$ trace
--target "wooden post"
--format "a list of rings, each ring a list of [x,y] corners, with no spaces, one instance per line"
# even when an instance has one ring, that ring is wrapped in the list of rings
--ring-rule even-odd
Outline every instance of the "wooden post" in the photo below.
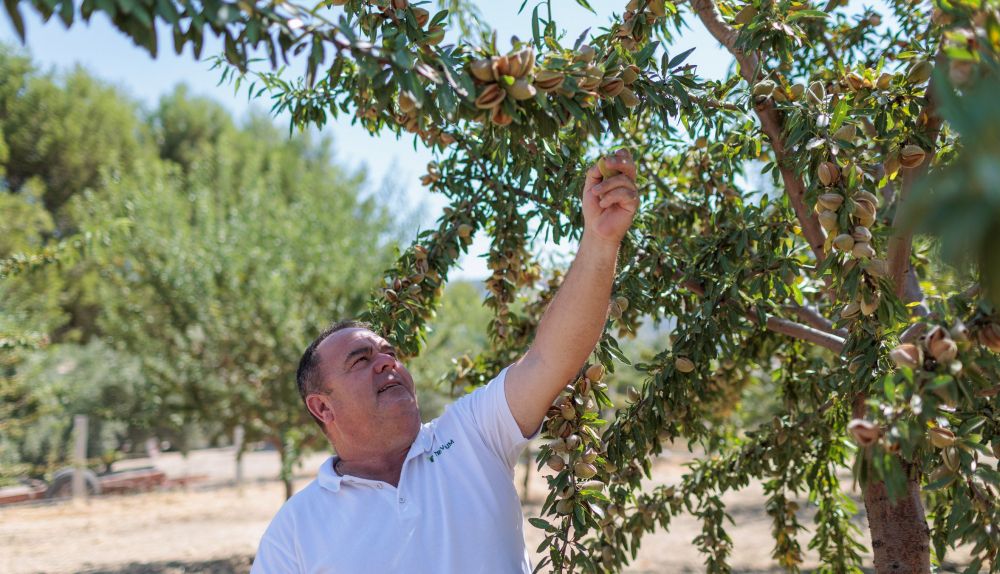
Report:
[[[86,500],[87,492],[84,475],[84,471],[86,467],[88,423],[88,417],[85,415],[74,415],[74,422],[73,430],[74,438],[74,452],[73,459],[74,471],[72,485],[72,495],[74,500],[78,502]]]

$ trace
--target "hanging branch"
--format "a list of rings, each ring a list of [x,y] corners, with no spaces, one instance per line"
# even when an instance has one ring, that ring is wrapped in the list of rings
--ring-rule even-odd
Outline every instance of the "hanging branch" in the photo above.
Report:
[[[817,217],[804,201],[805,185],[801,177],[795,174],[788,166],[786,160],[789,154],[785,148],[782,122],[773,103],[765,101],[755,106],[754,110],[761,122],[762,130],[768,137],[775,155],[775,162],[781,174],[786,193],[800,223],[803,234],[819,263],[825,259],[825,236]],[[742,77],[753,86],[759,79],[758,69],[761,62],[756,55],[744,52],[736,47],[737,32],[725,23],[712,0],[692,0],[692,7],[708,30],[736,58]]]

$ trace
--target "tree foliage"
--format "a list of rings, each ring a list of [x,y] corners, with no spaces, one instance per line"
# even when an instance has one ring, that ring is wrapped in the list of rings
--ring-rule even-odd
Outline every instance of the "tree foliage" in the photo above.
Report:
[[[286,479],[302,448],[315,441],[295,386],[295,370],[301,349],[328,323],[363,312],[366,295],[390,261],[403,232],[399,210],[390,216],[391,190],[359,198],[365,174],[336,167],[329,140],[288,135],[259,113],[237,125],[218,103],[191,96],[182,85],[147,113],[79,69],[64,77],[37,74],[27,60],[11,56],[9,67],[25,70],[24,84],[36,89],[11,92],[8,108],[49,108],[49,102],[71,101],[80,84],[108,95],[110,115],[126,119],[104,127],[108,140],[127,142],[136,161],[107,169],[88,186],[75,189],[58,208],[43,200],[49,190],[70,193],[48,174],[55,171],[74,181],[90,172],[67,158],[92,158],[94,141],[68,137],[45,165],[31,163],[28,147],[13,145],[5,169],[21,175],[3,181],[0,253],[8,274],[0,284],[0,392],[4,397],[4,439],[0,444],[5,479],[22,474],[43,476],[66,462],[72,414],[92,415],[92,456],[149,433],[187,449],[195,429],[207,438],[230,437],[236,425],[245,426],[247,442],[270,441],[286,456]],[[33,126],[5,120],[4,141],[25,141],[34,133],[55,133],[73,118],[39,112]],[[78,297],[86,297],[88,321],[77,321]],[[70,325],[81,331],[78,336],[66,336]],[[61,231],[55,222],[58,217],[68,224]]]
[[[859,572],[861,539],[849,519],[857,509],[842,493],[835,469],[851,463],[863,484],[877,571],[930,570],[923,503],[928,510],[935,559],[957,544],[970,544],[975,558],[968,571],[1000,571],[997,492],[1000,321],[993,236],[997,219],[995,90],[1000,42],[1000,19],[996,0],[922,3],[889,0],[883,13],[809,1],[632,0],[603,27],[574,40],[561,33],[549,1],[533,5],[531,27],[508,48],[488,34],[445,40],[448,15],[400,0],[339,0],[318,5],[130,3],[127,11],[84,2],[81,14],[107,10],[119,27],[152,50],[156,19],[172,25],[176,47],[214,33],[224,39],[223,76],[270,93],[276,111],[289,111],[295,124],[321,126],[332,117],[350,117],[376,134],[414,134],[437,154],[423,182],[451,201],[435,229],[425,231],[392,267],[370,303],[370,316],[405,352],[418,353],[441,287],[475,231],[491,236],[489,294],[491,350],[456,366],[455,377],[482,382],[524,348],[559,278],[541,278],[527,247],[535,235],[561,242],[580,236],[579,194],[584,168],[611,146],[632,148],[645,178],[636,226],[623,243],[608,326],[594,359],[551,409],[539,463],[551,466],[550,494],[534,524],[545,531],[546,567],[590,571],[615,570],[632,558],[644,534],[686,511],[702,520],[703,531],[695,540],[710,572],[727,572],[731,546],[721,494],[763,480],[775,537],[774,558],[788,571],[798,571],[803,559],[795,494],[808,491],[818,525],[808,546],[818,552],[824,572]],[[626,360],[617,343],[646,320],[676,319],[669,346],[638,367],[647,375],[643,386],[606,425],[596,412],[610,406],[603,372]],[[702,25],[734,56],[732,74],[710,82],[666,47],[683,25]],[[764,424],[735,433],[712,417],[747,386],[766,378],[776,384],[783,411]],[[641,491],[652,458],[670,440],[684,440],[709,450],[677,484]],[[271,61],[302,54],[305,70],[302,79],[251,66],[254,47]],[[73,3],[21,3],[72,22]],[[746,186],[756,172],[772,177],[773,192]],[[514,307],[517,294],[537,288],[537,298]]]

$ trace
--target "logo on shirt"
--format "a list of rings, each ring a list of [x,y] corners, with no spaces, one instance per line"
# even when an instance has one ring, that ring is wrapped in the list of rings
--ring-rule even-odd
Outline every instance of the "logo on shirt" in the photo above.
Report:
[[[454,439],[450,439],[447,443],[444,444],[439,448],[433,451],[433,454],[429,458],[429,462],[434,462],[435,458],[439,456],[444,452],[449,449],[454,445]]]

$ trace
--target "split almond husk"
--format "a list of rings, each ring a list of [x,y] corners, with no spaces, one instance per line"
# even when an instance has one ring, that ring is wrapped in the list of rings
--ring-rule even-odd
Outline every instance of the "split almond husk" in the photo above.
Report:
[[[897,367],[906,367],[916,370],[923,364],[922,353],[919,347],[910,343],[905,343],[896,347],[890,352],[889,357]]]
[[[935,448],[942,449],[953,446],[957,439],[955,434],[950,430],[940,427],[935,427],[928,430],[928,437],[930,441]]]
[[[581,460],[574,464],[573,470],[577,477],[587,480],[591,478],[597,474],[598,470],[593,464],[584,462]]]
[[[599,88],[599,92],[602,97],[609,98],[613,98],[619,96],[623,89],[625,89],[625,81],[621,78],[608,78],[602,82]]]
[[[956,472],[960,469],[960,454],[958,450],[954,445],[943,448],[941,453],[943,462],[951,471]]]
[[[928,341],[928,353],[937,361],[941,363],[947,363],[955,359],[958,351],[957,345],[950,337],[946,336],[932,342]]]
[[[829,233],[834,233],[838,228],[837,215],[834,211],[824,210],[817,216],[822,227]]]
[[[863,315],[868,316],[872,315],[877,309],[881,298],[879,293],[875,293],[871,298],[862,297],[860,301],[860,309]]]
[[[851,302],[841,309],[840,315],[842,318],[849,319],[855,317],[859,315],[861,310],[860,308],[860,304],[856,302]]]
[[[425,9],[418,7],[414,7],[412,10],[416,23],[419,28],[423,28],[428,23],[430,16],[429,11]]]
[[[871,422],[863,419],[853,419],[848,426],[848,430],[856,442],[862,446],[868,446],[875,443],[878,439],[880,435],[880,430],[878,426]]]
[[[825,87],[822,82],[817,80],[810,84],[806,94],[808,101],[814,105],[819,105],[825,100],[826,94]]]
[[[857,226],[852,230],[852,235],[855,241],[862,242],[870,242],[872,238],[872,234],[868,228],[863,226]]]
[[[926,82],[930,77],[933,71],[933,64],[925,60],[918,60],[912,64],[907,73],[906,78],[906,82],[916,85]]]
[[[487,110],[496,108],[502,103],[506,96],[506,92],[497,84],[490,84],[482,91],[475,101],[476,108]]]
[[[842,195],[835,193],[824,193],[819,196],[818,201],[819,205],[823,207],[826,210],[837,211],[844,202],[844,198]]]
[[[493,124],[501,127],[509,125],[513,122],[513,117],[504,111],[502,106],[498,105],[492,109],[490,120]]]
[[[838,182],[840,178],[840,170],[838,166],[832,162],[827,161],[820,164],[817,169],[817,175],[822,185],[828,187]]]
[[[491,82],[495,81],[493,70],[494,62],[490,59],[481,59],[473,61],[469,65],[469,69],[472,76],[478,80],[485,82]]]
[[[888,277],[889,273],[888,262],[884,259],[871,258],[867,263],[863,265],[863,270],[870,275],[876,278],[883,278]]]
[[[835,248],[841,251],[848,252],[852,251],[855,244],[855,239],[850,235],[846,234],[842,234],[835,237],[833,241],[833,244]]]
[[[694,371],[696,367],[693,361],[686,357],[678,357],[675,361],[675,368],[679,371],[686,374]]]
[[[536,95],[537,91],[535,87],[524,78],[519,78],[512,84],[506,88],[511,97],[518,101],[525,100],[532,98]]]
[[[994,323],[990,323],[982,326],[977,335],[980,344],[995,352],[1000,352],[1000,325]]]
[[[543,70],[535,75],[534,85],[540,90],[547,93],[555,90],[562,86],[565,76],[560,72],[548,70]]]
[[[628,88],[624,88],[619,94],[619,98],[626,107],[633,108],[639,105],[640,101],[636,94],[632,90]]]
[[[877,207],[879,203],[878,197],[869,192],[864,190],[860,190],[855,193],[855,197],[859,199],[864,199],[868,201],[873,205]]]
[[[869,259],[873,258],[876,254],[870,243],[864,242],[856,242],[853,247],[852,252],[853,255],[858,258],[865,258]]]
[[[902,148],[900,152],[900,163],[902,167],[911,169],[920,166],[923,162],[926,156],[926,152],[918,145],[910,144]]]
[[[605,374],[605,367],[601,364],[594,364],[589,367],[584,375],[593,382],[598,382],[602,380]]]
[[[546,461],[547,466],[554,471],[559,472],[565,468],[565,462],[561,456],[555,455],[551,455]]]
[[[640,76],[641,69],[635,65],[629,65],[623,70],[622,75],[622,79],[626,85],[630,85],[636,81]]]

